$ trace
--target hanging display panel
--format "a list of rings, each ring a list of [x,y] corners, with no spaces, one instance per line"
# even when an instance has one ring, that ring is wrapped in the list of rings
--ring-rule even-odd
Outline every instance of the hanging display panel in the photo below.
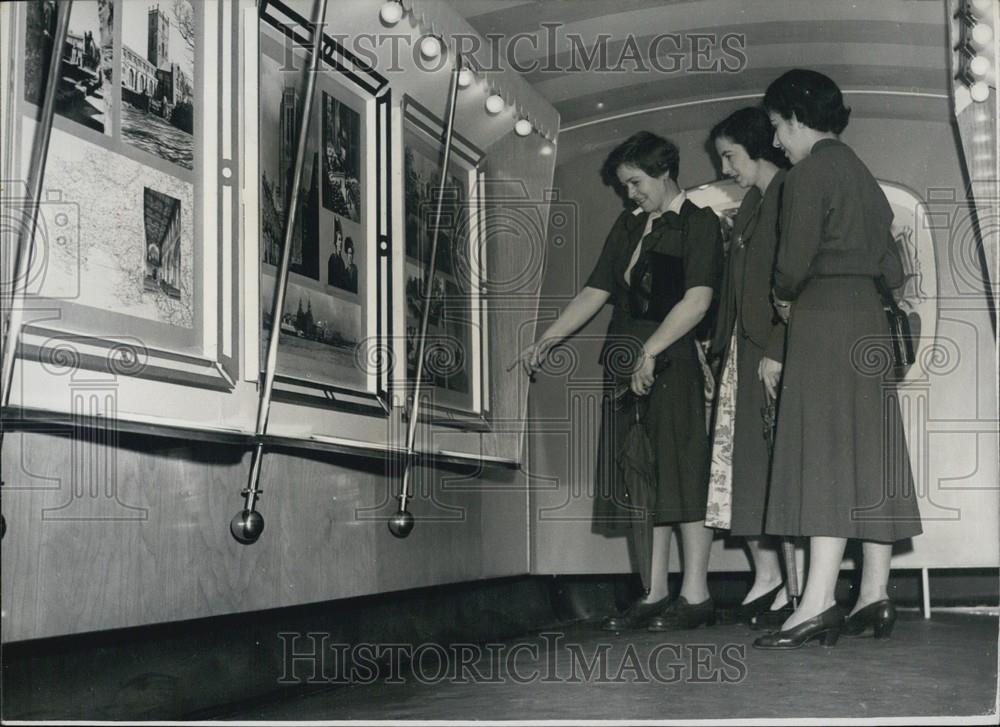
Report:
[[[217,122],[219,105],[231,103],[228,89],[221,88],[219,74],[204,72],[225,63],[218,40],[225,6],[181,0],[79,0],[72,5],[65,44],[54,49],[56,1],[34,0],[18,4],[12,51],[26,60],[14,76],[20,144],[16,179],[4,186],[4,203],[15,229],[31,223],[25,182],[50,55],[61,53],[53,126],[27,293],[21,355],[51,364],[225,390],[232,389],[237,374],[236,333],[232,323],[238,292],[232,282],[237,236],[231,226],[224,236],[222,218],[232,220],[234,203],[231,186],[236,164],[220,155],[224,131]]]
[[[386,219],[388,212],[388,146],[382,141],[389,125],[387,81],[328,37],[324,38],[322,70],[317,79],[300,186],[293,191],[292,176],[306,79],[304,70],[309,44],[308,22],[282,3],[269,2],[262,5],[259,62],[259,107],[261,351],[265,350],[273,324],[272,305],[277,268],[284,242],[285,220],[293,192],[298,199],[291,239],[291,263],[284,308],[276,327],[280,334],[275,397],[310,404],[387,412],[389,391],[391,298],[388,284],[391,247]]]
[[[445,140],[444,124],[412,98],[403,99],[403,174],[405,231],[406,373],[411,387],[417,378],[420,332],[424,307],[429,307],[421,382],[421,395],[430,394],[420,410],[436,423],[486,428],[488,414],[486,309],[481,287],[484,276],[485,257],[480,226],[482,218],[483,153],[458,134],[452,135],[450,156],[443,189],[440,182]],[[435,273],[429,290],[425,290],[436,226],[437,238]]]

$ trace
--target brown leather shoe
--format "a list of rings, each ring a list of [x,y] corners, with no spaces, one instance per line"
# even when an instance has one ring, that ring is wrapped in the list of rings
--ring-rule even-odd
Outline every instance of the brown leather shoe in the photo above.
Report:
[[[683,597],[679,597],[669,605],[658,615],[649,621],[647,630],[655,632],[692,629],[702,625],[711,626],[716,623],[716,615],[713,598],[709,598],[699,604],[691,604]]]
[[[602,630],[615,632],[640,628],[644,627],[650,619],[663,609],[669,600],[669,596],[651,603],[635,602],[622,614],[605,619],[600,626]]]

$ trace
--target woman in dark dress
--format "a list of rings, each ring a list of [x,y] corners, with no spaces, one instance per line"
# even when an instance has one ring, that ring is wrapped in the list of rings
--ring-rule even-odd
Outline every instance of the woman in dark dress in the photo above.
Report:
[[[762,422],[762,410],[776,398],[784,353],[785,326],[774,314],[770,294],[777,242],[777,219],[787,160],[772,144],[773,132],[766,112],[758,106],[738,110],[714,127],[709,135],[721,162],[722,172],[747,191],[735,218],[712,345],[713,353],[724,358],[715,417],[707,524],[745,537],[754,565],[754,581],[735,617],[749,623],[765,611],[779,609],[786,604],[777,541],[763,533],[770,459]]]
[[[759,648],[797,648],[816,636],[832,646],[842,631],[855,636],[872,630],[877,638],[890,635],[896,614],[887,594],[892,543],[922,532],[901,420],[888,367],[871,365],[883,360],[889,330],[874,280],[881,273],[892,288],[902,283],[902,267],[891,233],[892,211],[877,181],[849,147],[837,139],[850,117],[838,86],[823,73],[793,69],[774,81],[765,93],[764,104],[775,130],[775,142],[793,163],[784,184],[779,246],[773,289],[776,307],[788,321],[787,344],[779,403],[766,526],[767,533],[810,537],[810,562],[803,600],[778,632],[761,637],[753,645]],[[846,623],[833,597],[847,538],[863,542],[863,571],[858,599]]]
[[[615,305],[602,356],[607,384],[598,457],[596,517],[607,520],[627,518],[631,512],[617,476],[616,457],[633,408],[616,408],[614,392],[628,389],[642,400],[646,412],[641,422],[652,446],[656,489],[652,510],[653,534],[652,576],[648,594],[623,614],[607,620],[603,627],[609,631],[645,627],[655,630],[690,628],[715,622],[714,605],[707,588],[707,567],[713,532],[704,525],[709,459],[704,402],[704,381],[693,332],[709,309],[721,269],[721,229],[715,213],[690,203],[677,184],[679,153],[674,144],[649,132],[639,132],[611,152],[601,169],[604,181],[624,189],[637,208],[622,213],[613,225],[597,263],[586,284],[544,334],[518,357],[530,374],[539,368],[553,346],[577,331],[607,303]],[[658,320],[641,316],[630,297],[650,259],[659,254],[676,284],[656,293],[667,312]],[[679,597],[668,604],[667,577],[671,525],[679,525],[683,554],[683,581]]]

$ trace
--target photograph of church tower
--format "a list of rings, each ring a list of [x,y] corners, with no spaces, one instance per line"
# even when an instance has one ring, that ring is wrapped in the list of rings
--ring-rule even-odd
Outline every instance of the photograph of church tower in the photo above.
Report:
[[[263,263],[277,265],[280,257],[285,217],[289,207],[296,148],[296,133],[301,104],[301,96],[296,84],[298,79],[295,74],[283,72],[277,62],[265,57],[261,59],[261,112],[274,120],[274,127],[277,133],[274,143],[261,143]],[[311,137],[307,150],[301,186],[298,195],[296,219],[291,240],[291,271],[315,280],[319,280],[319,241],[318,218],[320,165],[319,153],[315,140]]]
[[[196,34],[196,16],[191,0],[176,0],[160,2],[151,0],[131,0],[122,4],[122,66],[121,71],[122,135],[126,142],[174,164],[193,170],[194,152],[193,138],[194,120],[194,61]]]

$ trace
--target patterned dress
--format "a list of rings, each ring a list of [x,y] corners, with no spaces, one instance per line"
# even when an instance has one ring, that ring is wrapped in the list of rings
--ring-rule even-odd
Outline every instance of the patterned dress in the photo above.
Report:
[[[758,376],[759,361],[765,356],[779,362],[783,361],[785,325],[775,319],[770,293],[777,243],[777,221],[785,174],[783,170],[775,174],[763,195],[755,186],[748,191],[735,218],[732,241],[723,281],[719,312],[712,351],[725,356],[715,414],[707,525],[730,530],[735,535],[763,535],[770,461],[762,414],[767,404],[763,385]]]

